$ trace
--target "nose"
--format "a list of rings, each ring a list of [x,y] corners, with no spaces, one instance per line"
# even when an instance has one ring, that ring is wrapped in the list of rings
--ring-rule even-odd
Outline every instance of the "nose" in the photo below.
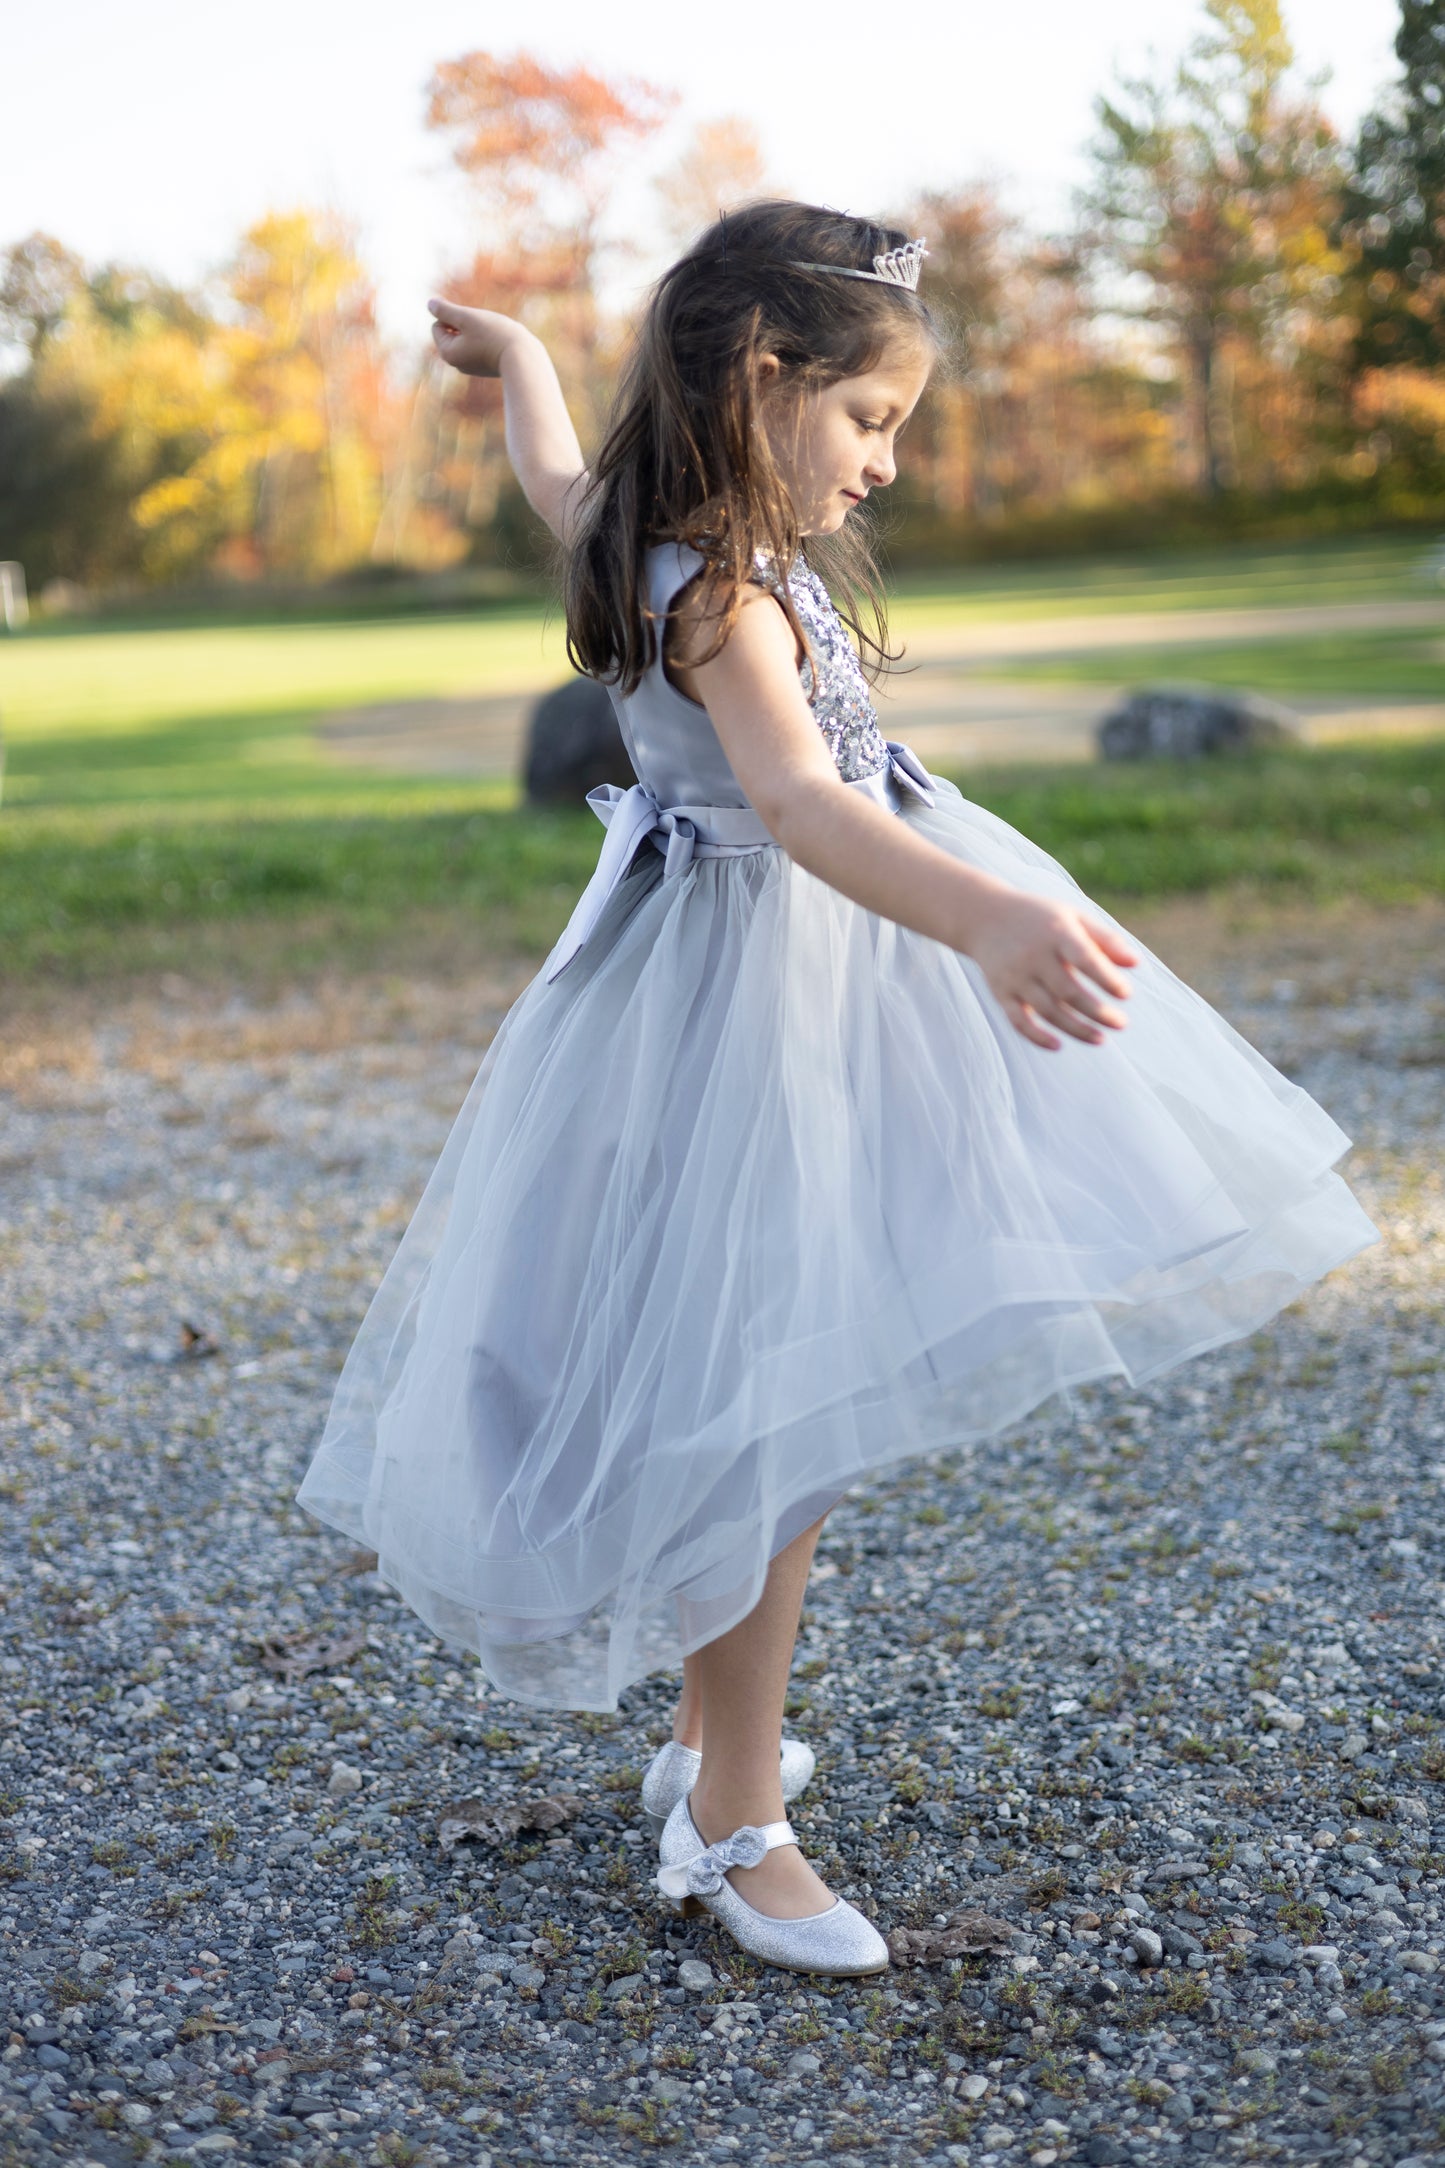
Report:
[[[896,465],[891,445],[886,446],[880,443],[870,453],[863,472],[873,487],[884,487],[890,485],[896,476]]]

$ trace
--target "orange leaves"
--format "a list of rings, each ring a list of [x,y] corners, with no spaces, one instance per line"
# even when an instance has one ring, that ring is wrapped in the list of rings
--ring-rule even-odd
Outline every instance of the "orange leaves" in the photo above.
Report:
[[[590,197],[597,166],[624,141],[643,138],[657,128],[673,100],[671,94],[634,80],[606,80],[583,68],[556,71],[525,52],[507,59],[479,50],[438,65],[429,88],[427,126],[452,135],[455,163],[514,213],[532,208],[559,182]]]

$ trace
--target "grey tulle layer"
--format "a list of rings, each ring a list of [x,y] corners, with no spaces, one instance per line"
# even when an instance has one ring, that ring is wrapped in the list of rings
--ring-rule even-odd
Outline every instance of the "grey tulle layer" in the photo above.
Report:
[[[441,1636],[472,1651],[505,1692],[540,1705],[611,1709],[621,1689],[717,1635],[750,1611],[773,1553],[867,1471],[998,1431],[1062,1387],[1111,1372],[1138,1381],[1259,1325],[1376,1233],[1332,1167],[1349,1142],[1333,1122],[1152,956],[1137,969],[1128,1030],[1102,1047],[1038,1051],[1013,1032],[969,959],[864,911],[775,851],[698,862],[678,881],[644,848],[579,959],[550,986],[540,973],[506,1017],[357,1338],[299,1501],[379,1554],[380,1573]],[[1040,892],[1080,897],[1068,874],[1018,834],[938,779],[936,804],[900,814],[954,854]]]

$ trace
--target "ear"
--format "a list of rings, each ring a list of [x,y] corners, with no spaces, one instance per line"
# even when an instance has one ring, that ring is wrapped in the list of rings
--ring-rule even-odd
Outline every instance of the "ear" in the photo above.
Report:
[[[757,376],[759,388],[766,392],[775,386],[782,373],[782,365],[778,355],[769,351],[759,355],[757,363]]]

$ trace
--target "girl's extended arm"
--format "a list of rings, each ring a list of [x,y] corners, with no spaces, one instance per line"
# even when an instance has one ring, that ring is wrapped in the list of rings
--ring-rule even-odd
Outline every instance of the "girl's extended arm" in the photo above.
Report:
[[[496,312],[470,308],[434,298],[429,301],[434,345],[445,360],[464,374],[499,377],[503,384],[507,454],[529,504],[566,545],[570,538],[571,523],[587,482],[583,457],[552,362],[540,340],[514,320]]]
[[[1122,1001],[1130,991],[1120,968],[1137,963],[1137,955],[1110,927],[1069,905],[1028,894],[953,857],[841,780],[799,685],[794,637],[777,603],[761,588],[748,590],[733,633],[713,660],[686,666],[687,653],[706,650],[700,605],[684,609],[674,674],[684,691],[704,703],[739,782],[774,837],[797,863],[862,906],[969,955],[979,964],[1013,1025],[1031,1042],[1055,1050],[1061,1043],[1048,1026],[1096,1045],[1126,1018],[1094,989]]]

